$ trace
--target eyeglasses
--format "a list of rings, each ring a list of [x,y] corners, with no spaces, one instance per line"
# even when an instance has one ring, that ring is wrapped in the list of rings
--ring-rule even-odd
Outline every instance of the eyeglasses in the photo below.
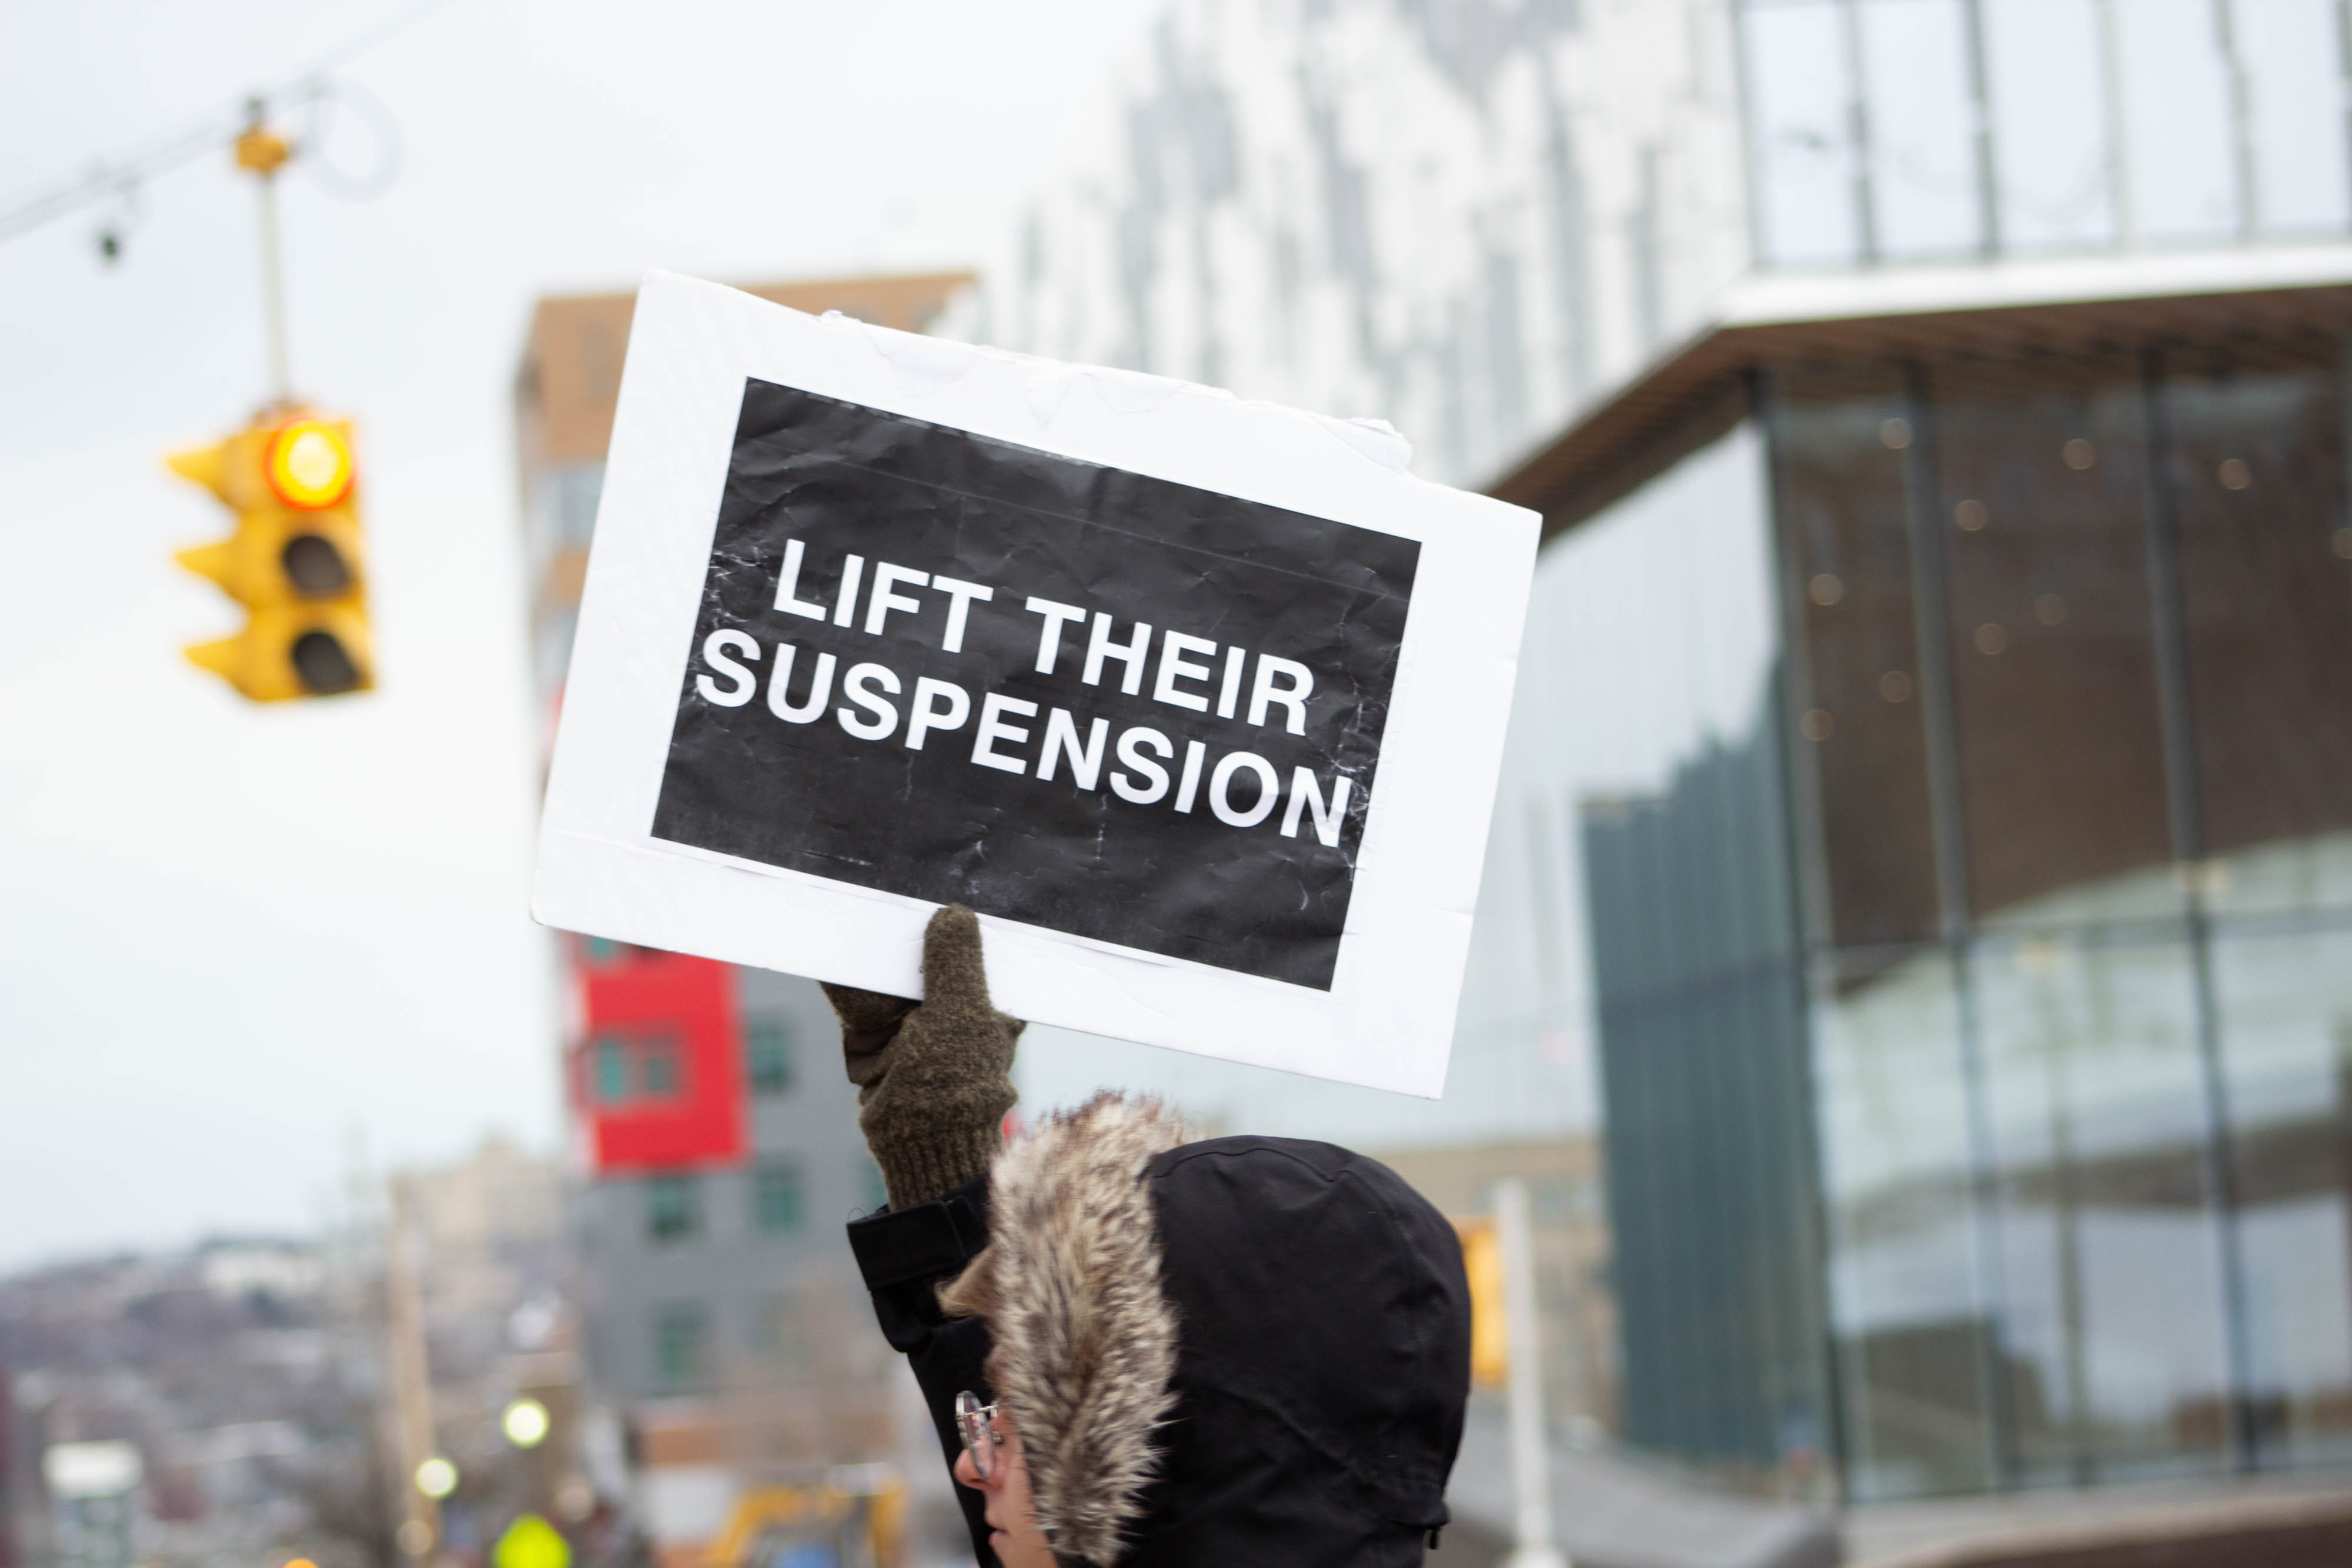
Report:
[[[955,1404],[955,1418],[963,1447],[971,1458],[975,1473],[982,1481],[992,1478],[997,1462],[996,1449],[1002,1447],[1004,1437],[992,1426],[1000,1406],[995,1404],[982,1406],[973,1393],[965,1391],[958,1393]]]

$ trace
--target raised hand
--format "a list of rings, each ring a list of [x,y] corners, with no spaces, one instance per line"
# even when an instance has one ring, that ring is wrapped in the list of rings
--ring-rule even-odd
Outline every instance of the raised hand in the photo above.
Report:
[[[886,1179],[891,1207],[899,1209],[934,1198],[986,1172],[1001,1145],[1001,1121],[1017,1098],[1009,1076],[1023,1021],[995,1011],[988,994],[979,920],[968,908],[950,904],[935,913],[926,930],[921,1001],[829,984],[823,987],[843,1025],[845,1071],[860,1091],[860,1126]]]

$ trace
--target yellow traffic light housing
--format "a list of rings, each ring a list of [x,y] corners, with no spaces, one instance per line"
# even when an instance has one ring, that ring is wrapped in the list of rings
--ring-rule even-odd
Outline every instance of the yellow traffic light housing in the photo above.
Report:
[[[1484,1216],[1454,1220],[1462,1247],[1472,1305],[1472,1377],[1475,1386],[1500,1389],[1508,1380],[1509,1351],[1502,1250],[1496,1224],[1493,1217]]]
[[[250,700],[266,702],[373,689],[374,679],[351,423],[323,419],[305,410],[277,408],[215,445],[177,453],[166,459],[172,470],[210,489],[236,516],[235,531],[225,539],[177,552],[180,564],[214,580],[249,612],[247,626],[230,637],[188,647],[189,660],[222,676]]]

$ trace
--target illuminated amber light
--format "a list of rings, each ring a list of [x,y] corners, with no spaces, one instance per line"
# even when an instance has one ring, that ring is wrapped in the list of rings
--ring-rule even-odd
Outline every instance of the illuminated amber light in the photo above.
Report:
[[[320,509],[339,504],[349,491],[354,469],[352,455],[345,439],[334,427],[318,421],[302,421],[285,426],[271,438],[264,467],[270,488],[288,507],[307,510]]]

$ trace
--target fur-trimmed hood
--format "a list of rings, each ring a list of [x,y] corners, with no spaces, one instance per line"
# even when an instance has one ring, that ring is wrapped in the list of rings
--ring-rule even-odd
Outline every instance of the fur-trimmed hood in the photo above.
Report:
[[[1053,1117],[1008,1148],[992,1173],[990,1243],[940,1297],[950,1312],[985,1318],[993,1343],[985,1367],[996,1396],[1013,1412],[1021,1437],[1036,1516],[1060,1557],[1111,1564],[1141,1511],[1140,1494],[1155,1470],[1152,1435],[1173,1406],[1178,1324],[1160,1280],[1161,1252],[1145,1177],[1151,1158],[1187,1141],[1183,1127],[1155,1101],[1126,1102],[1106,1093],[1075,1112]]]
[[[992,1337],[986,1375],[1020,1430],[1037,1519],[1061,1562],[1111,1568],[1278,1564],[1285,1568],[1382,1568],[1420,1563],[1426,1537],[1447,1519],[1442,1495],[1459,1440],[1468,1386],[1468,1292],[1453,1227],[1385,1166],[1328,1145],[1247,1136],[1189,1142],[1183,1125],[1157,1103],[1105,1095],[1045,1122],[1005,1150],[990,1178],[988,1244],[940,1298],[947,1311],[984,1318]]]

